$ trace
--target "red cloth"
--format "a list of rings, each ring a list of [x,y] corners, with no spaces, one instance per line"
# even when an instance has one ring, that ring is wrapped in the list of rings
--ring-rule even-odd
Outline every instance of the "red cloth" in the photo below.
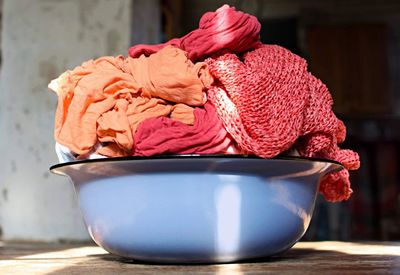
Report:
[[[147,45],[141,44],[133,46],[129,50],[130,57],[138,57],[143,54],[147,56],[158,51],[167,45],[171,45],[185,50],[192,61],[200,59],[220,51],[224,50],[235,53],[241,53],[261,46],[260,38],[259,34],[261,26],[256,17],[239,11],[236,11],[234,7],[230,7],[226,4],[213,12],[208,12],[203,15],[199,23],[199,28],[180,38],[173,39],[163,44],[153,45]]]
[[[357,169],[360,165],[358,154],[349,150],[341,150],[337,144],[343,141],[345,136],[345,128],[342,122],[336,117],[331,108],[333,101],[329,92],[325,85],[307,71],[307,65],[305,60],[286,49],[273,45],[266,45],[243,55],[243,63],[235,54],[227,53],[215,59],[211,58],[206,60],[211,73],[219,81],[208,92],[209,100],[216,106],[218,114],[227,130],[233,137],[240,147],[261,157],[271,158],[295,146],[303,157],[317,157],[339,161],[348,169]],[[328,201],[337,201],[347,199],[352,192],[348,178],[348,173],[342,172],[327,177],[321,185],[320,190]]]
[[[148,156],[162,154],[208,154],[225,153],[231,144],[232,140],[229,134],[227,133],[217,115],[214,107],[208,101],[203,108],[195,108],[195,121],[193,126],[177,121],[165,117],[151,118],[144,121],[139,125],[133,139],[135,143],[133,154],[141,156]]]

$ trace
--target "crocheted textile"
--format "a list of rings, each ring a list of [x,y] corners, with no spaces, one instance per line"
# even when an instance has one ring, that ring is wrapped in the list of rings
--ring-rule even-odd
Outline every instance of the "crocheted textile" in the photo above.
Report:
[[[188,56],[192,61],[204,58],[219,51],[224,50],[234,53],[239,53],[254,49],[261,45],[259,38],[259,34],[261,26],[256,17],[239,11],[236,11],[234,7],[229,7],[228,5],[224,5],[214,12],[208,12],[203,15],[199,23],[199,28],[180,38],[173,39],[163,44],[153,45],[147,45],[141,44],[133,46],[129,50],[130,57],[138,57],[143,54],[147,56],[158,51],[168,45],[172,45],[188,52]]]
[[[227,130],[242,148],[261,157],[270,158],[294,146],[302,156],[311,157],[317,157],[339,161],[348,169],[357,169],[359,165],[359,159],[357,154],[349,150],[340,150],[337,144],[343,141],[345,136],[345,128],[342,122],[336,117],[331,108],[333,101],[329,92],[325,85],[307,71],[307,65],[305,60],[286,49],[275,45],[265,45],[242,56],[243,62],[234,54],[228,53],[214,59],[210,58],[205,61],[209,66],[210,73],[218,80],[216,84],[208,90],[209,100],[216,106],[217,112]],[[321,184],[320,190],[328,201],[340,201],[348,198],[352,192],[348,178],[348,171],[328,175]]]

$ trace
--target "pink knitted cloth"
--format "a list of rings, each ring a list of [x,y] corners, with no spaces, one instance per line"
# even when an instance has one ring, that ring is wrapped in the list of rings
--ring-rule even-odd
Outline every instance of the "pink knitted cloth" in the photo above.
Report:
[[[271,158],[294,146],[302,156],[323,158],[339,161],[349,170],[356,169],[360,166],[358,154],[349,150],[341,150],[337,145],[345,139],[345,128],[343,123],[336,117],[331,108],[333,103],[330,93],[324,84],[308,72],[306,61],[300,57],[281,47],[273,45],[264,45],[259,48],[244,54],[242,58],[243,62],[235,54],[227,53],[214,59],[210,58],[206,60],[211,73],[218,81],[208,92],[208,99],[216,106],[218,114],[224,125],[240,147],[247,151],[266,158]],[[339,201],[348,199],[352,191],[349,184],[348,171],[344,170],[327,176],[320,185],[320,190],[328,201]]]
[[[261,45],[259,40],[260,24],[254,16],[235,10],[235,8],[224,5],[214,12],[208,12],[203,15],[199,23],[199,28],[180,38],[173,39],[163,44],[153,45],[147,45],[141,44],[133,46],[129,50],[130,57],[138,57],[143,54],[147,56],[158,51],[167,45],[172,45],[188,52],[188,56],[192,61],[197,60],[215,53],[224,50],[234,53],[239,53],[254,49]]]
[[[224,128],[222,123],[216,114],[215,107],[208,101],[203,108],[195,108],[195,121],[193,126],[164,117],[150,118],[142,122],[138,127],[134,137],[135,144],[133,154],[141,156],[148,156],[162,154],[208,154],[225,153],[232,142],[231,137]]]

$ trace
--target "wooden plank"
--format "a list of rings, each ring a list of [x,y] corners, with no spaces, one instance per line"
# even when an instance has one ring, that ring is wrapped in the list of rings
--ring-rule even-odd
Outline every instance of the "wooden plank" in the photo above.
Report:
[[[239,274],[269,274],[273,273],[288,274],[400,274],[400,243],[381,242],[373,243],[323,242],[301,242],[296,244],[294,248],[279,256],[270,258],[247,261],[239,263],[210,265],[173,265],[150,263],[128,260],[109,254],[99,247],[91,245],[41,244],[17,243],[7,243],[0,246],[0,274],[131,274]]]

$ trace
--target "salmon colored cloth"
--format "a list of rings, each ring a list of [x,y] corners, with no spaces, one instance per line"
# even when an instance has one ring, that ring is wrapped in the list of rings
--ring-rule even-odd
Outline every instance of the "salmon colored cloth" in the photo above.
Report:
[[[211,73],[218,81],[208,92],[209,100],[216,106],[217,112],[227,130],[243,149],[262,157],[271,158],[285,151],[294,146],[302,156],[311,157],[317,157],[339,161],[348,169],[352,170],[358,168],[360,164],[358,155],[354,152],[349,150],[341,150],[337,145],[345,139],[345,126],[334,114],[331,108],[333,103],[330,93],[324,84],[308,72],[306,61],[300,57],[281,47],[272,45],[266,45],[243,55],[242,60],[234,54],[228,53],[215,59],[211,58],[206,60]],[[348,199],[352,191],[349,184],[348,173],[345,169],[343,172],[328,175],[321,184],[320,190],[328,201],[338,201]]]
[[[194,120],[193,106],[202,106],[206,100],[205,90],[213,81],[206,64],[202,62],[194,64],[188,59],[185,52],[179,49],[169,46],[149,57],[134,58],[112,57],[105,57],[88,61],[71,71],[65,72],[58,78],[50,83],[49,88],[56,92],[59,98],[56,112],[55,127],[55,138],[57,142],[69,148],[75,153],[79,155],[93,152],[95,145],[102,144],[97,152],[107,156],[122,156],[131,154],[133,143],[133,135],[139,123],[150,117],[169,116],[175,119],[191,124]]]
[[[180,38],[173,39],[163,44],[153,45],[147,45],[141,44],[133,46],[129,50],[130,57],[137,57],[143,54],[147,56],[158,51],[168,45],[172,45],[188,52],[190,60],[198,60],[216,53],[220,51],[228,51],[234,53],[241,53],[261,46],[260,37],[259,33],[261,26],[256,17],[240,11],[236,11],[234,7],[229,7],[228,5],[224,5],[214,12],[208,12],[203,15],[199,23],[199,28]]]
[[[195,118],[193,108],[187,105],[179,103],[180,104],[177,104],[172,107],[172,111],[170,116],[172,120],[180,121],[184,123],[189,125],[193,125],[194,124],[194,120]]]
[[[173,46],[167,46],[158,52],[148,57],[142,56],[136,59],[127,58],[132,62],[127,62],[124,70],[131,74],[138,83],[140,83],[142,91],[142,96],[149,97],[157,97],[177,103],[183,103],[192,106],[203,106],[207,99],[205,89],[210,86],[213,80],[208,71],[206,63],[200,62],[194,64],[187,58],[187,53]]]
[[[144,121],[140,124],[134,137],[135,142],[134,151],[134,155],[143,156],[147,156],[163,154],[208,154],[225,153],[232,142],[230,135],[226,131],[216,113],[214,106],[210,103],[206,103],[205,108],[195,108],[195,121],[194,125],[188,125],[179,121],[175,121],[166,117],[151,118]]]

